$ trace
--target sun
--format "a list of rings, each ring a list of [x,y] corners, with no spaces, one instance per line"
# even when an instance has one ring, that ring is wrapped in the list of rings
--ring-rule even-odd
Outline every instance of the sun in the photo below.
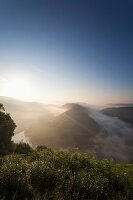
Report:
[[[8,95],[9,96],[15,98],[17,98],[23,100],[30,100],[31,96],[31,89],[32,89],[29,83],[29,82],[24,79],[20,78],[12,78],[14,79],[7,80],[6,83],[6,92]]]

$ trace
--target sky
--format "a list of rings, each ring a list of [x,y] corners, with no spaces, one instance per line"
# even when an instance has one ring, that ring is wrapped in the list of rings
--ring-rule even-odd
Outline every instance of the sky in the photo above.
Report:
[[[0,0],[0,96],[8,96],[28,101],[53,102],[86,102],[92,104],[125,103],[133,103],[133,0],[53,0]]]

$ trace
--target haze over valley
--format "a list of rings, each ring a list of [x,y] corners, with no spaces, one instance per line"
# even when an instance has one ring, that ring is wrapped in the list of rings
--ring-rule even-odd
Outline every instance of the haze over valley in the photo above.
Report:
[[[111,107],[109,108],[104,106],[104,109],[94,107],[90,105],[77,103],[71,103],[63,105],[57,105],[45,104],[34,102],[26,102],[6,97],[0,97],[0,102],[5,106],[6,112],[9,112],[17,125],[16,134],[12,139],[18,143],[22,141],[28,143],[33,146],[40,145],[45,145],[49,147],[58,149],[63,148],[67,149],[67,148],[71,149],[76,148],[84,152],[88,152],[92,154],[96,154],[99,158],[108,158],[121,161],[133,161],[133,157],[132,153],[133,149],[133,107]]]

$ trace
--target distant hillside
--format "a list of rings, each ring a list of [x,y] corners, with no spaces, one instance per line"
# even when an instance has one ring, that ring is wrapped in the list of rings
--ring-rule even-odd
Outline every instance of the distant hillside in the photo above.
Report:
[[[113,117],[118,117],[118,113],[121,119],[130,122],[133,116],[132,109],[128,107],[124,108],[110,108],[105,109],[100,112],[96,109],[81,105],[74,103],[65,104],[64,106],[49,105],[33,102],[25,102],[5,97],[0,97],[0,103],[4,103],[3,104],[7,112],[9,112],[17,125],[16,133],[24,131],[26,136],[30,141],[34,145],[46,145],[53,148],[78,148],[82,151],[86,152],[90,152],[98,155],[99,157],[112,158],[116,160],[133,161],[133,154],[132,156],[133,148],[133,129],[129,124]],[[122,112],[115,112],[120,110]]]
[[[53,116],[46,107],[47,107],[47,105],[35,102],[26,102],[11,98],[7,97],[4,97],[0,96],[0,103],[2,103],[3,104],[6,111],[6,112],[10,113],[11,116],[14,120],[17,125],[17,127],[16,132],[20,132],[27,129],[31,128],[32,125],[36,122],[36,123],[40,121],[50,121]]]
[[[42,145],[44,144],[50,147],[57,148],[78,148],[85,152],[89,152],[97,154],[99,157],[112,158],[116,160],[133,161],[132,150],[133,152],[133,137],[131,133],[131,129],[126,129],[126,125],[121,122],[117,124],[116,120],[112,120],[112,118],[101,114],[97,111],[96,114],[98,118],[101,117],[100,120],[96,120],[90,111],[86,108],[80,105],[72,103],[73,104],[68,104],[63,106],[63,108],[68,108],[68,110],[57,116],[53,118],[54,119],[47,123],[45,123],[42,121],[33,124],[31,128],[27,131],[27,135],[31,137],[33,144],[38,144]],[[102,120],[104,123],[100,123]],[[118,129],[122,129],[122,132]],[[102,119],[103,117],[106,119]],[[105,122],[106,126],[104,126]]]
[[[106,108],[101,111],[102,113],[113,117],[117,117],[122,120],[130,123],[133,125],[133,106],[131,107],[125,107],[111,108]]]
[[[126,107],[133,107],[133,103],[120,103],[116,104],[107,104],[113,106]]]
[[[75,104],[72,104],[70,109],[69,109],[61,114],[53,118],[53,120],[47,123],[40,122],[34,123],[32,127],[27,131],[27,135],[32,138],[32,143],[34,144],[38,144],[42,145],[45,144],[50,147],[59,148],[79,148],[80,150],[95,153],[101,152],[100,151],[102,144],[103,146],[105,134],[101,126],[93,119],[88,115],[88,110],[85,108],[79,105]]]
[[[71,108],[67,111],[58,116],[53,120],[52,125],[54,132],[58,133],[58,138],[59,146],[68,147],[77,147],[83,150],[89,149],[94,151],[96,145],[97,147],[100,145],[97,145],[97,138],[101,132],[101,128],[88,114],[88,110],[87,110],[83,107],[79,105],[75,104],[76,105],[71,106]],[[92,147],[93,145],[93,149]]]

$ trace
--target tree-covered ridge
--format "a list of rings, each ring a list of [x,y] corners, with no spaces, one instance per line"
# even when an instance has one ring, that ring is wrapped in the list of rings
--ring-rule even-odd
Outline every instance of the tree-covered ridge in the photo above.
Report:
[[[94,157],[75,151],[52,150],[45,147],[40,147],[27,154],[14,154],[0,158],[0,199],[32,199],[61,200],[121,200],[133,200],[133,164],[116,163],[106,160],[98,160]]]

